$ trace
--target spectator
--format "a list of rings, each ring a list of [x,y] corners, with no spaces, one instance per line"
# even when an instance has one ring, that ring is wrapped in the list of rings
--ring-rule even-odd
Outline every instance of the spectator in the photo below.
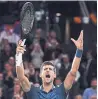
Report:
[[[41,79],[39,75],[39,71],[41,71],[39,69],[35,69],[35,68],[34,64],[30,63],[29,64],[29,79],[31,83],[32,83],[36,86],[41,84]]]
[[[97,77],[97,60],[95,59],[94,58],[92,54],[92,51],[88,51],[87,54],[87,65],[86,69],[87,75],[88,87],[90,87],[90,83],[92,78],[95,77]],[[86,76],[86,75],[85,74],[85,76]]]
[[[44,59],[44,61],[47,61],[54,60],[55,56],[54,52],[55,53],[60,51],[57,50],[61,50],[60,43],[61,42],[57,39],[56,32],[53,30],[51,30],[48,35],[45,45],[46,50],[45,48]],[[47,58],[47,56],[48,56],[48,57]],[[57,58],[57,57],[56,56],[56,58]]]
[[[20,84],[20,82],[18,78],[14,78],[14,85],[16,85]]]
[[[29,77],[33,77],[35,73],[35,69],[33,64],[31,63],[29,63]]]
[[[82,96],[81,95],[77,95],[76,94],[75,99],[82,99]]]
[[[21,25],[19,21],[16,21],[14,24],[14,33],[18,34],[19,35],[20,35],[21,29]]]
[[[0,89],[0,99],[4,99],[3,93],[3,89],[1,87]]]
[[[86,61],[82,63],[80,68],[82,69],[79,71],[83,71],[80,73],[82,74],[82,78],[80,83],[82,84],[80,85],[84,85],[84,88],[89,87],[90,87],[90,83],[92,78],[95,77],[97,77],[97,66],[96,62],[97,64],[96,60],[97,62],[96,58],[95,60],[92,54],[92,50],[88,50],[90,51],[87,51],[86,56]]]
[[[4,69],[4,64],[8,61],[9,57],[14,56],[16,54],[12,52],[14,51],[11,50],[11,46],[8,44],[4,46],[4,50],[1,51],[1,67],[2,65],[1,70],[2,72]]]
[[[2,39],[7,39],[9,42],[10,43],[18,44],[17,43],[19,40],[21,38],[12,31],[14,30],[12,25],[5,25],[4,31],[1,32],[0,41],[1,43],[2,41]]]
[[[69,99],[79,99],[77,98],[82,99],[81,96],[80,84],[79,81],[80,75],[79,71],[77,71],[75,81],[74,80],[73,85],[69,92]]]
[[[97,79],[95,78],[94,77],[91,81],[91,87],[90,88],[86,88],[84,91],[83,95],[83,99],[97,99]]]
[[[15,67],[15,61],[14,57],[9,57],[8,62],[11,66]]]
[[[3,50],[6,44],[7,46],[9,43],[7,39],[2,39],[2,41],[0,45],[0,50]]]
[[[8,88],[4,83],[4,77],[3,73],[0,73],[0,99],[7,99],[8,97],[7,96],[7,92]]]
[[[24,61],[23,64],[24,62],[24,72],[27,77],[29,77],[29,65],[28,61]]]
[[[0,73],[0,88],[4,87],[4,80],[3,73]]]
[[[63,82],[66,76],[70,70],[71,68],[71,64],[69,58],[70,57],[66,54],[62,55],[62,62],[61,67],[59,71],[59,73],[63,80]]]
[[[34,43],[34,48],[31,53],[32,60],[32,64],[34,64],[35,68],[40,68],[41,65],[43,61],[43,58],[44,54],[39,44],[37,42],[35,45]]]
[[[40,44],[42,50],[44,51],[45,45],[45,39],[41,37],[42,33],[42,29],[41,28],[37,28],[35,31],[35,36],[33,42],[33,44],[38,43]]]
[[[61,85],[62,81],[60,77],[56,77],[56,79],[54,81],[54,85],[57,86]]]
[[[59,71],[61,67],[61,63],[62,55],[62,49],[55,49],[53,53],[52,52],[52,56],[53,62],[56,68],[56,75],[58,76],[59,75]]]
[[[8,63],[6,63],[5,66],[4,77],[4,81],[5,85],[9,88],[13,88],[14,84],[13,82],[14,80],[13,67]]]
[[[50,32],[47,39],[46,44],[46,48],[53,48],[53,49],[57,47],[59,44],[59,43],[56,36],[56,32],[54,30],[50,31]]]
[[[23,92],[20,85],[19,84],[15,84],[17,85],[14,85],[14,90],[12,99],[23,99]]]

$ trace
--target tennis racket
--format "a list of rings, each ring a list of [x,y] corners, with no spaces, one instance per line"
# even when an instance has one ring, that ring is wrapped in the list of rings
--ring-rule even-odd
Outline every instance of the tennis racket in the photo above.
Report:
[[[22,7],[20,14],[20,18],[21,28],[22,32],[21,30],[21,39],[22,37],[24,44],[26,40],[26,38],[31,31],[33,26],[34,20],[34,7],[32,3],[30,2],[26,2]]]

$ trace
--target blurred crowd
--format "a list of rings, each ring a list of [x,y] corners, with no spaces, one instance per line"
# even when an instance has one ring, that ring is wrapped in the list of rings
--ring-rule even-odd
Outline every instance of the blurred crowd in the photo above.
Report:
[[[51,29],[48,34],[46,38],[42,36],[42,34],[44,30],[40,29],[42,28],[38,28],[34,30],[35,34],[30,42],[29,38],[28,40],[27,38],[26,47],[26,51],[23,56],[24,71],[29,80],[34,86],[38,87],[42,84],[41,79],[39,76],[40,71],[40,67],[43,61],[49,61],[47,60],[53,61],[57,70],[57,76],[54,82],[54,84],[55,86],[59,86],[64,80],[67,74],[70,70],[71,69],[72,59],[74,58],[73,53],[75,56],[75,52],[70,49],[70,47],[67,47],[67,44],[65,50],[64,47],[65,47],[58,38],[56,34],[55,30]],[[27,99],[26,96],[26,95],[23,91],[20,85],[20,81],[17,78],[15,68],[15,53],[17,44],[20,39],[20,35],[21,36],[19,23],[12,25],[7,25],[9,24],[4,25],[2,29],[0,31],[0,99]],[[69,98],[67,99],[97,99],[97,54],[94,49],[96,49],[96,43],[95,46],[91,47],[93,49],[90,49],[84,54],[83,55],[80,66],[79,70],[77,73],[76,78],[70,91],[69,92]]]

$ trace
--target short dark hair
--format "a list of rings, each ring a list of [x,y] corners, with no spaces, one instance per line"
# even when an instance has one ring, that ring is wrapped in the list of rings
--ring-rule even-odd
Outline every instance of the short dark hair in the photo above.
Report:
[[[96,77],[95,78],[94,76],[91,80],[91,82],[98,79]]]
[[[56,69],[54,64],[50,61],[47,61],[43,62],[40,68],[40,72],[44,66],[49,65],[53,66],[54,68],[55,73],[56,71]]]

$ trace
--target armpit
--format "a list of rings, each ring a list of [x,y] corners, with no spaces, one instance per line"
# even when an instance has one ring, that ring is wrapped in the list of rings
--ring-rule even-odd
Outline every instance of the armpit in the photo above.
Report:
[[[21,86],[24,92],[26,92],[30,91],[32,83],[31,85],[31,83],[29,84],[24,81],[21,81]]]

